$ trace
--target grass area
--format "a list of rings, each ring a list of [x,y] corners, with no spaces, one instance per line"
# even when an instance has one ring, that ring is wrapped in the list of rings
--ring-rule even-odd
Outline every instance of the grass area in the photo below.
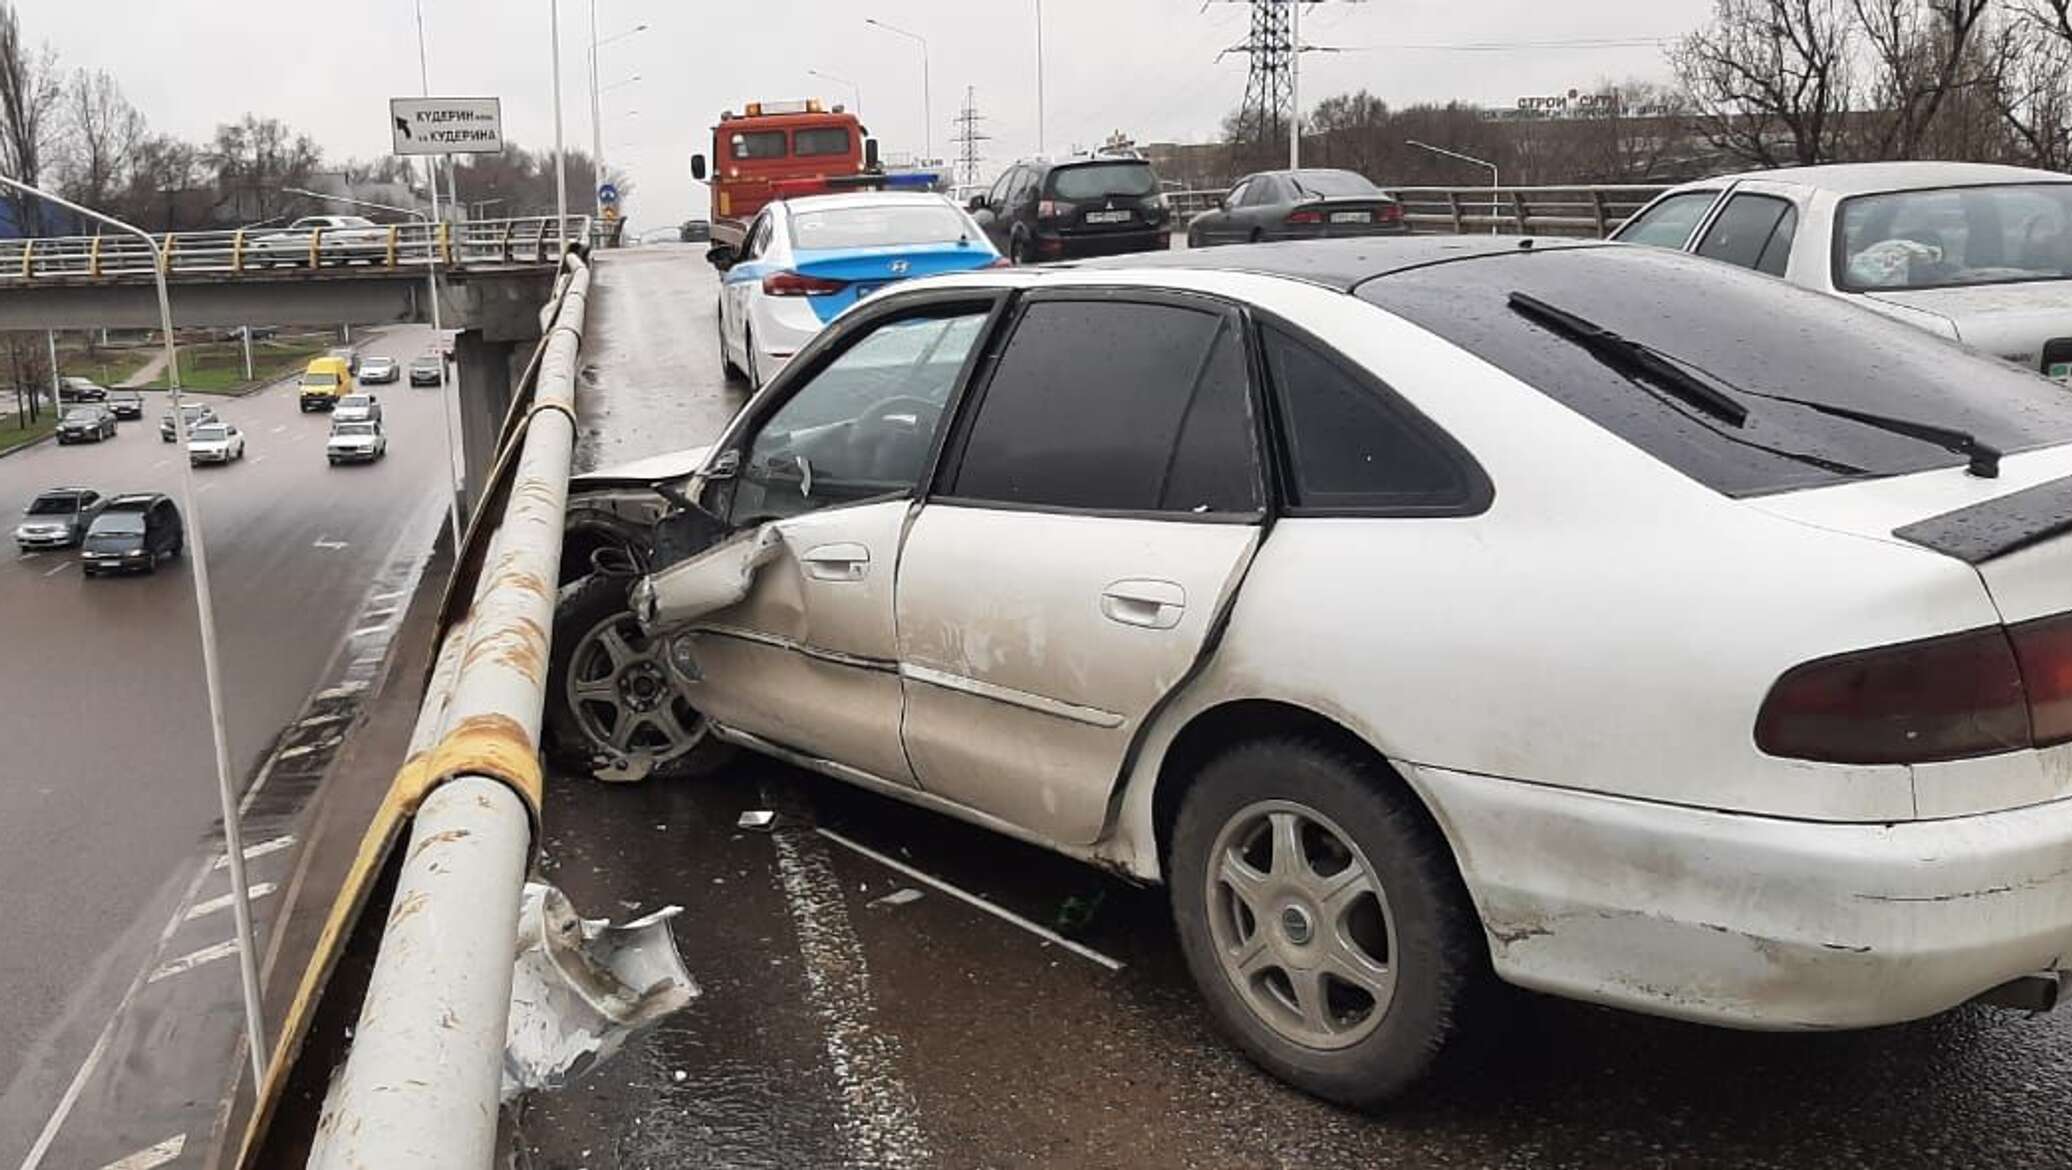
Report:
[[[149,363],[158,351],[150,346],[101,347],[90,353],[81,348],[60,346],[58,353],[58,364],[62,375],[88,378],[100,385],[111,387],[117,386]]]
[[[297,372],[305,366],[309,359],[322,353],[334,343],[327,335],[255,341],[252,347],[254,378],[247,380],[244,375],[242,344],[236,341],[212,342],[180,346],[178,351],[182,389],[210,393],[238,393]],[[155,389],[167,388],[167,379],[160,377],[148,385]]]
[[[55,412],[43,412],[36,422],[20,426],[22,416],[8,416],[0,419],[0,454],[6,454],[16,448],[35,441],[49,434],[55,428],[56,418]]]

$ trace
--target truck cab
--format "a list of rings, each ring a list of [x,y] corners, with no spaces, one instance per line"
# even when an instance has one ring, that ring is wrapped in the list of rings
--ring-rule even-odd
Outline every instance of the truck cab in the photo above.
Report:
[[[798,101],[748,103],[740,113],[725,110],[713,130],[710,176],[712,199],[711,239],[716,248],[739,252],[749,222],[779,192],[778,185],[788,180],[817,180],[862,175],[876,166],[876,142],[868,139],[857,117],[839,105],[827,110],[817,98]],[[692,175],[702,180],[708,176],[706,155],[693,155]]]

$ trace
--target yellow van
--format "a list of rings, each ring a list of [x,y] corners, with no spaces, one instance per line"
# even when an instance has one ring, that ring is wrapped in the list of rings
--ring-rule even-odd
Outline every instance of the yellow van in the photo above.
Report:
[[[304,412],[315,410],[331,411],[340,397],[358,392],[349,363],[345,359],[332,356],[323,356],[310,360],[300,381],[300,409]]]

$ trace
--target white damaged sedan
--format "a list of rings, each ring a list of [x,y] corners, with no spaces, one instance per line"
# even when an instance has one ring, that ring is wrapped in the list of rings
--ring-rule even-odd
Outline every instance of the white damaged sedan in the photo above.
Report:
[[[1458,1029],[1476,1027],[1474,990],[1489,979],[1644,1012],[1763,1030],[1864,1027],[1921,1017],[1979,998],[2031,1008],[2053,1004],[2072,948],[2072,397],[2050,382],[1832,298],[1672,251],[1601,244],[1416,238],[1256,246],[916,281],[844,314],[741,410],[689,481],[661,484],[681,502],[630,561],[587,556],[618,598],[555,636],[559,750],[716,765],[722,745],[741,746],[1166,885],[1191,971],[1222,1028],[1262,1066],[1324,1098],[1371,1106],[1411,1086]]]

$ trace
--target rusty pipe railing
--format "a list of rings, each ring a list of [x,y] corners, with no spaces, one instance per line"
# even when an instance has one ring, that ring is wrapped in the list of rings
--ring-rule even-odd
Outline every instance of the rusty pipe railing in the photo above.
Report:
[[[328,1094],[308,1163],[312,1170],[344,1170],[349,1167],[488,1167],[493,1157],[521,887],[532,843],[540,777],[537,754],[569,475],[574,445],[574,381],[589,284],[589,268],[573,256],[543,355],[506,504],[465,616],[452,624],[442,643],[410,747],[434,786],[418,810],[347,1061]]]

